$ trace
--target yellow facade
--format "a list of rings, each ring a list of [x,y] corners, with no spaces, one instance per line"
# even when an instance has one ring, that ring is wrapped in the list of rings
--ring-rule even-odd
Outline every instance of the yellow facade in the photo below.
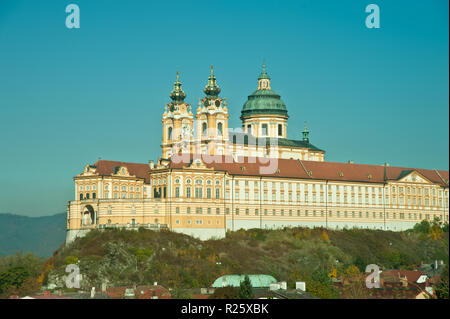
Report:
[[[412,227],[416,222],[437,218],[448,223],[448,172],[425,170],[403,170],[387,167],[383,169],[402,173],[388,179],[372,178],[369,173],[347,180],[335,162],[323,169],[336,169],[335,175],[315,178],[308,165],[324,161],[324,151],[290,145],[278,145],[261,149],[254,145],[233,141],[228,134],[228,109],[224,98],[218,98],[214,75],[211,70],[210,82],[205,89],[208,97],[201,99],[194,118],[189,104],[185,103],[178,76],[172,96],[172,102],[167,106],[162,119],[162,157],[155,163],[143,164],[102,161],[86,166],[83,172],[75,177],[75,199],[68,202],[67,217],[68,242],[94,228],[123,227],[133,229],[144,227],[152,229],[166,228],[203,238],[222,237],[227,230],[236,230],[240,228],[268,228],[294,226],[321,226],[333,228],[356,227],[392,230],[400,230]],[[261,123],[272,123],[275,130],[267,131],[265,136],[286,138],[287,117],[260,115],[243,118],[243,132],[259,137]],[[274,158],[280,161],[277,171],[269,174],[255,174],[252,170],[257,164],[237,164],[237,156],[247,156],[261,158]],[[216,165],[200,157],[177,165],[174,154],[191,154],[229,155],[233,163]],[[262,79],[258,83],[258,88],[270,88],[270,81]],[[338,164],[356,170],[363,169],[353,164]],[[284,131],[277,132],[277,124],[284,124]],[[370,170],[379,170],[383,168],[373,166]],[[249,133],[247,125],[252,125]]]

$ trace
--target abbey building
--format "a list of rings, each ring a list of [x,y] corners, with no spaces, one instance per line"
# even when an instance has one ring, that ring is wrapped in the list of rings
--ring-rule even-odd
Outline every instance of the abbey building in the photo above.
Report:
[[[332,228],[356,227],[389,230],[404,230],[425,219],[430,221],[436,218],[448,223],[448,210],[449,172],[440,170],[330,162],[325,161],[325,151],[311,144],[306,124],[299,140],[287,139],[289,115],[285,104],[279,95],[272,90],[270,78],[264,67],[257,80],[257,89],[249,96],[241,111],[242,128],[234,129],[228,127],[229,116],[226,99],[220,96],[221,91],[212,68],[204,92],[194,113],[191,105],[187,103],[178,74],[168,103],[162,115],[162,155],[156,162],[140,163],[100,160],[91,165],[86,165],[83,171],[75,177],[75,199],[67,203],[67,243],[93,229],[118,228],[137,229],[141,227],[153,229],[166,228],[204,239],[224,236],[227,230],[297,226],[320,226]]]

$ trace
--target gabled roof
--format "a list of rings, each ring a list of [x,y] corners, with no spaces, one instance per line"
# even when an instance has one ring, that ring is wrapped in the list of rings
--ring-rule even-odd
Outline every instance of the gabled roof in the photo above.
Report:
[[[145,183],[149,183],[149,176],[150,168],[148,164],[138,163],[123,162],[117,161],[99,160],[93,165],[96,169],[97,173],[100,175],[106,176],[111,175],[116,173],[116,168],[123,166],[126,167],[130,175],[133,175],[139,178],[143,178],[145,181]]]
[[[399,180],[406,176],[414,171],[418,172],[420,174],[427,179],[432,182],[438,184],[442,186],[448,186],[449,175],[449,171],[436,170],[428,169],[412,168],[400,167],[396,167],[388,166],[386,173],[386,180]]]

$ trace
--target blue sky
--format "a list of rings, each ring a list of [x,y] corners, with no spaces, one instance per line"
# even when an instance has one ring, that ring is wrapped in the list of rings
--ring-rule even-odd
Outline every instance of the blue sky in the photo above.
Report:
[[[65,211],[67,201],[74,199],[73,177],[88,163],[94,163],[98,158],[145,163],[160,156],[161,117],[178,70],[189,102],[195,107],[209,76],[209,67],[213,63],[222,98],[227,97],[231,127],[240,127],[240,110],[248,95],[254,91],[263,60],[272,79],[272,86],[286,104],[289,112],[288,138],[300,138],[304,120],[308,122],[311,142],[326,151],[326,160],[341,162],[352,160],[357,163],[380,164],[388,161],[391,165],[448,170],[449,156],[449,84],[448,1],[263,1],[151,1],[51,0],[41,1],[1,0],[0,6],[0,211],[32,216],[49,215]],[[365,27],[366,7],[370,2],[380,6],[381,29],[369,29]],[[73,2],[80,7],[81,29],[67,29],[65,6]]]

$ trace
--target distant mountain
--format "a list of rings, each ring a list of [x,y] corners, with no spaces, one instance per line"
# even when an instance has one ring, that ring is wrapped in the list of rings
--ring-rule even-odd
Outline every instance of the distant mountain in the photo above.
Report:
[[[38,217],[30,217],[11,214],[0,214],[0,256],[5,256],[13,254],[20,251],[24,253],[31,252],[42,257],[50,257],[54,251],[60,247],[64,243],[66,234],[66,213],[56,214],[57,215]]]

